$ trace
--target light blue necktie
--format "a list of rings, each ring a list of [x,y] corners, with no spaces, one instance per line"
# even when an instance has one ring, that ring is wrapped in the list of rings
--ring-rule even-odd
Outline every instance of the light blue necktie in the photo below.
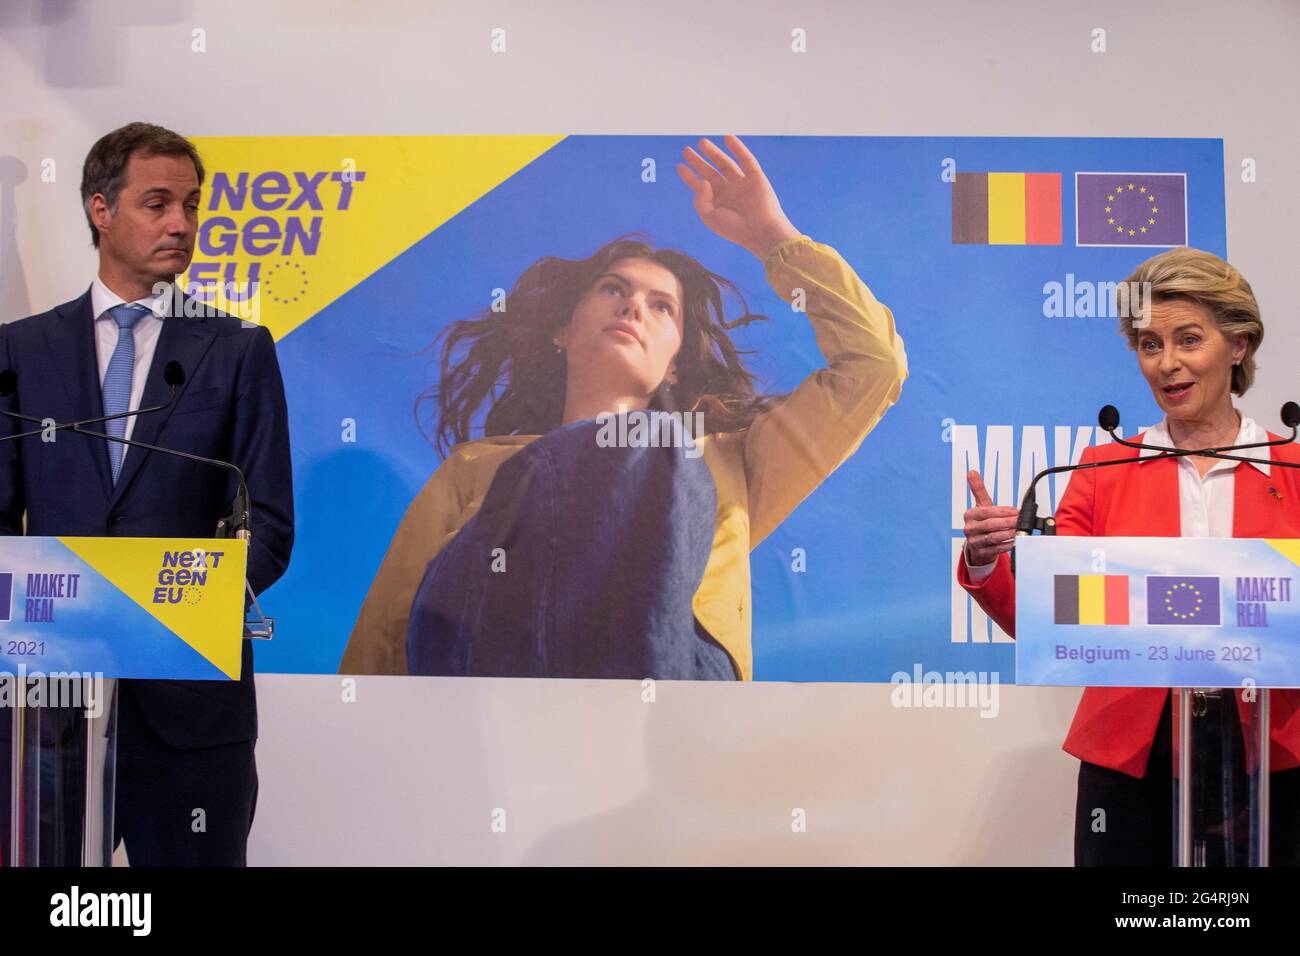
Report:
[[[110,309],[108,313],[118,326],[118,340],[107,369],[103,383],[103,398],[105,415],[119,414],[128,411],[130,406],[135,355],[133,328],[138,319],[148,311],[147,307],[137,304],[125,303]],[[125,446],[117,442],[109,441],[109,450],[113,484],[116,485],[120,474]],[[107,427],[107,434],[121,438],[125,436],[127,418],[120,418],[105,423]]]

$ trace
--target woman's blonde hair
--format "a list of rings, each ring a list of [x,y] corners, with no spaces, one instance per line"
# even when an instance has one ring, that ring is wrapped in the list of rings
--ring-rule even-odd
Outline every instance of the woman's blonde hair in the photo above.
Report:
[[[1150,258],[1141,263],[1117,290],[1119,299],[1120,333],[1128,339],[1130,348],[1136,350],[1141,326],[1134,318],[1145,314],[1150,303],[1174,299],[1188,300],[1210,310],[1220,331],[1231,340],[1237,335],[1245,335],[1247,339],[1246,351],[1240,362],[1232,368],[1231,391],[1242,396],[1253,383],[1256,369],[1254,357],[1264,337],[1264,329],[1258,304],[1249,283],[1231,264],[1211,253],[1188,247],[1178,247]],[[1142,311],[1138,312],[1134,303],[1140,303]]]

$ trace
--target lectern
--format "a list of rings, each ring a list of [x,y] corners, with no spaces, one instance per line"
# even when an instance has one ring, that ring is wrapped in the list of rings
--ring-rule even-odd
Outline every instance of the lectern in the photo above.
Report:
[[[1171,765],[1176,825],[1170,836],[1170,861],[1184,867],[1210,864],[1268,866],[1270,838],[1270,778],[1274,753],[1294,752],[1276,708],[1295,714],[1300,689],[1300,601],[1293,589],[1300,560],[1300,539],[1051,536],[1018,538],[1016,546],[1016,683],[1021,684],[1170,689],[1173,696]]]
[[[263,616],[245,579],[248,541],[242,538],[0,537],[0,701],[8,712],[0,722],[0,752],[9,751],[0,811],[0,866],[109,865],[113,853],[117,691],[118,679],[238,680],[243,639],[270,638],[274,623]],[[248,606],[255,610],[254,620],[244,621]]]

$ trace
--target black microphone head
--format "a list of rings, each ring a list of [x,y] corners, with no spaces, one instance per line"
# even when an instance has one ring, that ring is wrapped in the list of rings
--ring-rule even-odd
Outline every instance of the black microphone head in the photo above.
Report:
[[[1116,407],[1108,404],[1101,408],[1098,415],[1098,422],[1101,428],[1108,433],[1119,427],[1120,421],[1120,413]]]
[[[183,385],[185,381],[185,376],[183,368],[179,362],[175,361],[170,361],[166,363],[164,370],[164,379],[167,385],[174,387],[179,387]]]
[[[1300,405],[1293,401],[1288,401],[1282,406],[1281,413],[1281,420],[1285,426],[1293,428],[1300,424]],[[0,376],[10,373],[0,373]]]
[[[4,369],[0,374],[0,397],[6,397],[12,394],[16,391],[17,381],[17,376],[15,371],[11,369]],[[1295,403],[1288,403],[1292,405]]]
[[[1031,483],[1022,500],[1018,516],[1016,529],[1017,535],[1026,534],[1032,534],[1036,527],[1038,507],[1037,508],[1035,483]]]

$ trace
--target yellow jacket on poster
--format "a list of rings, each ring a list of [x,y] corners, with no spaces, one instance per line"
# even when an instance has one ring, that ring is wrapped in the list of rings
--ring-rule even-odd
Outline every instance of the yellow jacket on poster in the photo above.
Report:
[[[781,243],[766,256],[765,273],[774,291],[789,303],[800,289],[818,346],[828,364],[810,375],[780,404],[757,417],[745,431],[706,436],[697,440],[716,485],[718,510],[711,555],[691,606],[701,625],[727,650],[743,680],[753,679],[749,553],[833,471],[851,456],[898,396],[907,374],[906,354],[889,309],[877,301],[846,261],[832,248],[801,235]],[[538,435],[510,435],[485,438],[456,445],[410,505],[395,534],[363,604],[340,666],[341,674],[407,674],[405,641],[410,607],[429,562],[478,511],[499,465]]]

